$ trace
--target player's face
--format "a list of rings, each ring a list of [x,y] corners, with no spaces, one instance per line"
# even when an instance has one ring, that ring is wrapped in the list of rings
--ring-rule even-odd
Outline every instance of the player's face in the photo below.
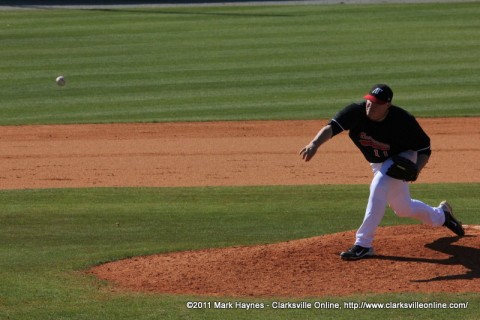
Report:
[[[366,100],[366,114],[369,119],[373,121],[381,121],[387,116],[389,107],[390,107],[390,103],[380,104],[374,102],[370,100]]]

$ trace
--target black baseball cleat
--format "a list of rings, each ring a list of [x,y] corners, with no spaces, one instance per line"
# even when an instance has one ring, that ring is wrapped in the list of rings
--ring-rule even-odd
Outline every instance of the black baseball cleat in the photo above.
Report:
[[[357,245],[354,245],[347,251],[341,253],[340,255],[342,259],[347,260],[356,260],[364,258],[371,256],[373,256],[374,252],[373,248],[372,247],[368,248]]]
[[[443,225],[452,231],[459,236],[464,236],[465,232],[461,222],[456,219],[453,215],[453,211],[452,208],[447,201],[443,201],[440,203],[440,207],[443,211],[445,216],[445,222]]]

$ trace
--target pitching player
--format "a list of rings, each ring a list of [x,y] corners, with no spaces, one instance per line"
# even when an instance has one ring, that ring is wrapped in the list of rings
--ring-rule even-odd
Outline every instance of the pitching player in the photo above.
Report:
[[[420,201],[411,199],[408,182],[416,180],[420,172],[427,163],[431,154],[430,139],[413,116],[403,109],[392,104],[393,93],[390,87],[384,84],[376,84],[365,97],[365,101],[348,105],[323,127],[309,144],[300,150],[300,154],[305,161],[309,161],[315,154],[322,144],[343,131],[349,131],[349,137],[360,150],[371,165],[373,176],[370,186],[370,193],[363,222],[356,233],[356,241],[350,249],[340,254],[342,259],[351,260],[359,259],[374,255],[372,244],[374,237],[375,231],[384,216],[387,204],[391,207],[397,216],[415,218],[430,226],[445,226],[459,236],[464,236],[464,230],[462,225],[453,215],[452,208],[446,201],[442,201],[438,207],[432,207]]]

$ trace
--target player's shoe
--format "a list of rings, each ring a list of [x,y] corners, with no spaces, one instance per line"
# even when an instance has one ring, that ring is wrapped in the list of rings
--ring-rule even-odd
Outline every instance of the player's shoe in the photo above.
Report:
[[[463,228],[462,223],[456,219],[453,215],[453,211],[451,206],[450,205],[447,201],[443,201],[440,203],[440,207],[443,211],[445,216],[445,222],[443,225],[452,231],[459,236],[464,236],[465,232]]]
[[[364,258],[371,256],[373,256],[374,252],[373,247],[368,248],[357,245],[354,245],[347,251],[341,253],[340,255],[342,259],[347,260],[356,260]]]

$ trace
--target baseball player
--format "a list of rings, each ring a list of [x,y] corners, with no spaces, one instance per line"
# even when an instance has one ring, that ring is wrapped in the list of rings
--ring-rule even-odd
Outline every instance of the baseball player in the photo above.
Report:
[[[373,172],[373,178],[370,185],[370,192],[363,222],[356,233],[356,241],[350,249],[340,254],[342,259],[353,260],[364,258],[375,254],[372,245],[374,238],[375,231],[384,216],[387,204],[391,207],[397,216],[415,218],[430,226],[445,226],[459,236],[464,236],[464,230],[461,223],[453,216],[452,207],[446,201],[442,201],[438,207],[432,207],[420,201],[411,199],[408,182],[416,180],[420,172],[427,163],[431,154],[430,140],[413,115],[401,108],[392,104],[393,93],[390,87],[384,84],[376,84],[365,97],[365,101],[350,104],[340,111],[318,133],[310,143],[300,150],[300,154],[305,161],[310,161],[322,144],[343,131],[349,131],[349,136],[370,164]]]

